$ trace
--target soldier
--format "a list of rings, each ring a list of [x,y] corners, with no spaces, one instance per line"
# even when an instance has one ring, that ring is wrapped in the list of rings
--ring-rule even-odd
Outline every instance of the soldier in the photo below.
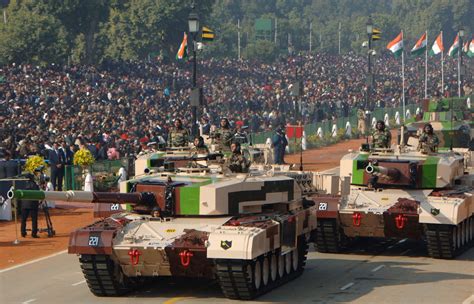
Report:
[[[285,132],[283,127],[278,127],[275,134],[272,138],[272,144],[274,151],[274,163],[277,164],[284,164],[284,159],[286,146],[288,145],[288,142],[285,136]]]
[[[235,142],[231,144],[231,147],[232,155],[227,159],[226,164],[229,169],[234,173],[247,173],[249,169],[250,165],[249,161],[242,155],[240,147],[240,143],[236,142]]]
[[[390,148],[391,142],[391,134],[389,130],[386,130],[384,121],[380,120],[378,120],[376,125],[376,129],[372,134],[372,144],[374,148]]]
[[[204,140],[202,136],[196,136],[194,139],[194,143],[193,141],[194,146],[191,150],[191,154],[208,154],[209,152],[209,151],[208,147],[204,144]]]
[[[364,135],[366,132],[366,115],[362,107],[360,107],[357,112],[358,122],[358,130],[360,134]]]
[[[231,130],[229,122],[227,118],[222,118],[220,122],[220,129],[217,130],[211,133],[211,137],[213,137],[213,143],[219,144],[220,149],[223,150],[230,150],[230,147],[234,136],[234,132]]]
[[[187,147],[188,145],[188,141],[189,135],[188,131],[184,128],[183,127],[181,119],[177,118],[179,119],[175,119],[174,123],[175,127],[170,130],[168,137],[168,147]]]
[[[428,123],[423,127],[423,132],[419,139],[418,151],[422,151],[431,152],[436,152],[437,148],[439,144],[439,139],[436,134],[434,134],[432,125]]]

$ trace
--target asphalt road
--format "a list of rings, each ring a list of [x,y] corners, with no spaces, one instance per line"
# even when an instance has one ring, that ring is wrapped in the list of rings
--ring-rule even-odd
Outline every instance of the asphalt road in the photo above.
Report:
[[[301,277],[261,297],[252,303],[420,303],[474,303],[474,247],[467,251],[455,260],[438,260],[429,258],[422,244],[404,240],[400,242],[393,241],[389,242],[360,241],[353,246],[350,252],[342,254],[323,254],[312,251],[309,254],[305,272]],[[63,253],[55,256],[19,267],[0,271],[0,303],[65,303],[69,304],[80,303],[224,303],[238,302],[228,300],[223,297],[217,284],[207,281],[162,279],[151,282],[125,297],[117,298],[97,298],[90,293],[80,270],[77,256]]]

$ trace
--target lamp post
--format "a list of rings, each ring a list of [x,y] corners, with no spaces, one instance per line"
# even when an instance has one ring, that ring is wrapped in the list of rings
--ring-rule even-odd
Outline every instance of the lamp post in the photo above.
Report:
[[[371,108],[370,101],[370,97],[372,82],[372,74],[371,61],[372,47],[372,43],[373,25],[371,16],[370,15],[366,25],[368,40],[368,49],[367,56],[368,64],[367,79],[367,83],[366,104],[366,110],[368,110]]]
[[[196,123],[197,119],[197,107],[200,103],[200,92],[197,86],[196,74],[197,70],[196,45],[196,37],[199,30],[199,17],[195,11],[195,7],[193,3],[191,12],[188,17],[188,28],[190,35],[192,38],[192,42],[193,64],[193,68],[192,89],[190,101],[192,112],[192,120],[191,131],[193,136],[197,136],[197,127]]]
[[[458,33],[459,38],[458,57],[458,97],[461,97],[463,94],[463,73],[464,75],[463,66],[463,57],[462,59],[463,51],[463,41],[464,33],[465,33],[463,28],[459,28]]]

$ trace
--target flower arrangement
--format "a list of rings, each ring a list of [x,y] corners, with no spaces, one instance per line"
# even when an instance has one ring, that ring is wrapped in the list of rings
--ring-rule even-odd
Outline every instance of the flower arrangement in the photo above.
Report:
[[[73,163],[75,165],[79,165],[85,167],[89,166],[93,164],[95,160],[91,152],[87,149],[81,149],[74,154]]]
[[[29,172],[30,173],[34,173],[35,169],[45,167],[46,165],[44,158],[38,155],[33,155],[35,156],[30,156],[27,160],[25,164],[25,171]]]

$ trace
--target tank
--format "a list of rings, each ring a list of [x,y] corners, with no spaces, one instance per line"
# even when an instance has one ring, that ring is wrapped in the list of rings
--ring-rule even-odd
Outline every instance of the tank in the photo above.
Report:
[[[317,230],[316,207],[310,198],[315,192],[312,173],[256,169],[247,174],[234,174],[213,166],[193,168],[179,168],[179,172],[160,172],[121,182],[121,193],[104,193],[75,191],[57,192],[15,190],[9,191],[9,197],[23,199],[47,199],[111,205],[117,213],[71,233],[68,250],[69,254],[77,254],[86,280],[91,292],[97,296],[118,296],[132,290],[147,278],[166,276],[217,279],[226,298],[247,300],[254,298],[299,276],[303,273],[309,243]]]
[[[415,136],[424,126],[427,122],[431,124],[434,132],[438,137],[440,141],[439,148],[467,148],[474,149],[474,123],[472,117],[472,110],[467,105],[466,98],[451,98],[449,99],[443,99],[423,100],[422,105],[423,115],[421,120],[413,122],[407,124],[405,130],[404,138],[407,139],[411,136]]]
[[[340,160],[340,177],[347,182],[345,193],[330,193],[318,196],[315,200],[318,207],[318,230],[316,240],[318,252],[339,252],[354,239],[359,237],[425,240],[430,257],[451,259],[473,245],[474,227],[474,177],[472,165],[472,151],[465,150],[465,154],[449,151],[425,154],[411,147],[398,145],[393,149],[367,150],[366,146],[360,151],[348,153]]]

